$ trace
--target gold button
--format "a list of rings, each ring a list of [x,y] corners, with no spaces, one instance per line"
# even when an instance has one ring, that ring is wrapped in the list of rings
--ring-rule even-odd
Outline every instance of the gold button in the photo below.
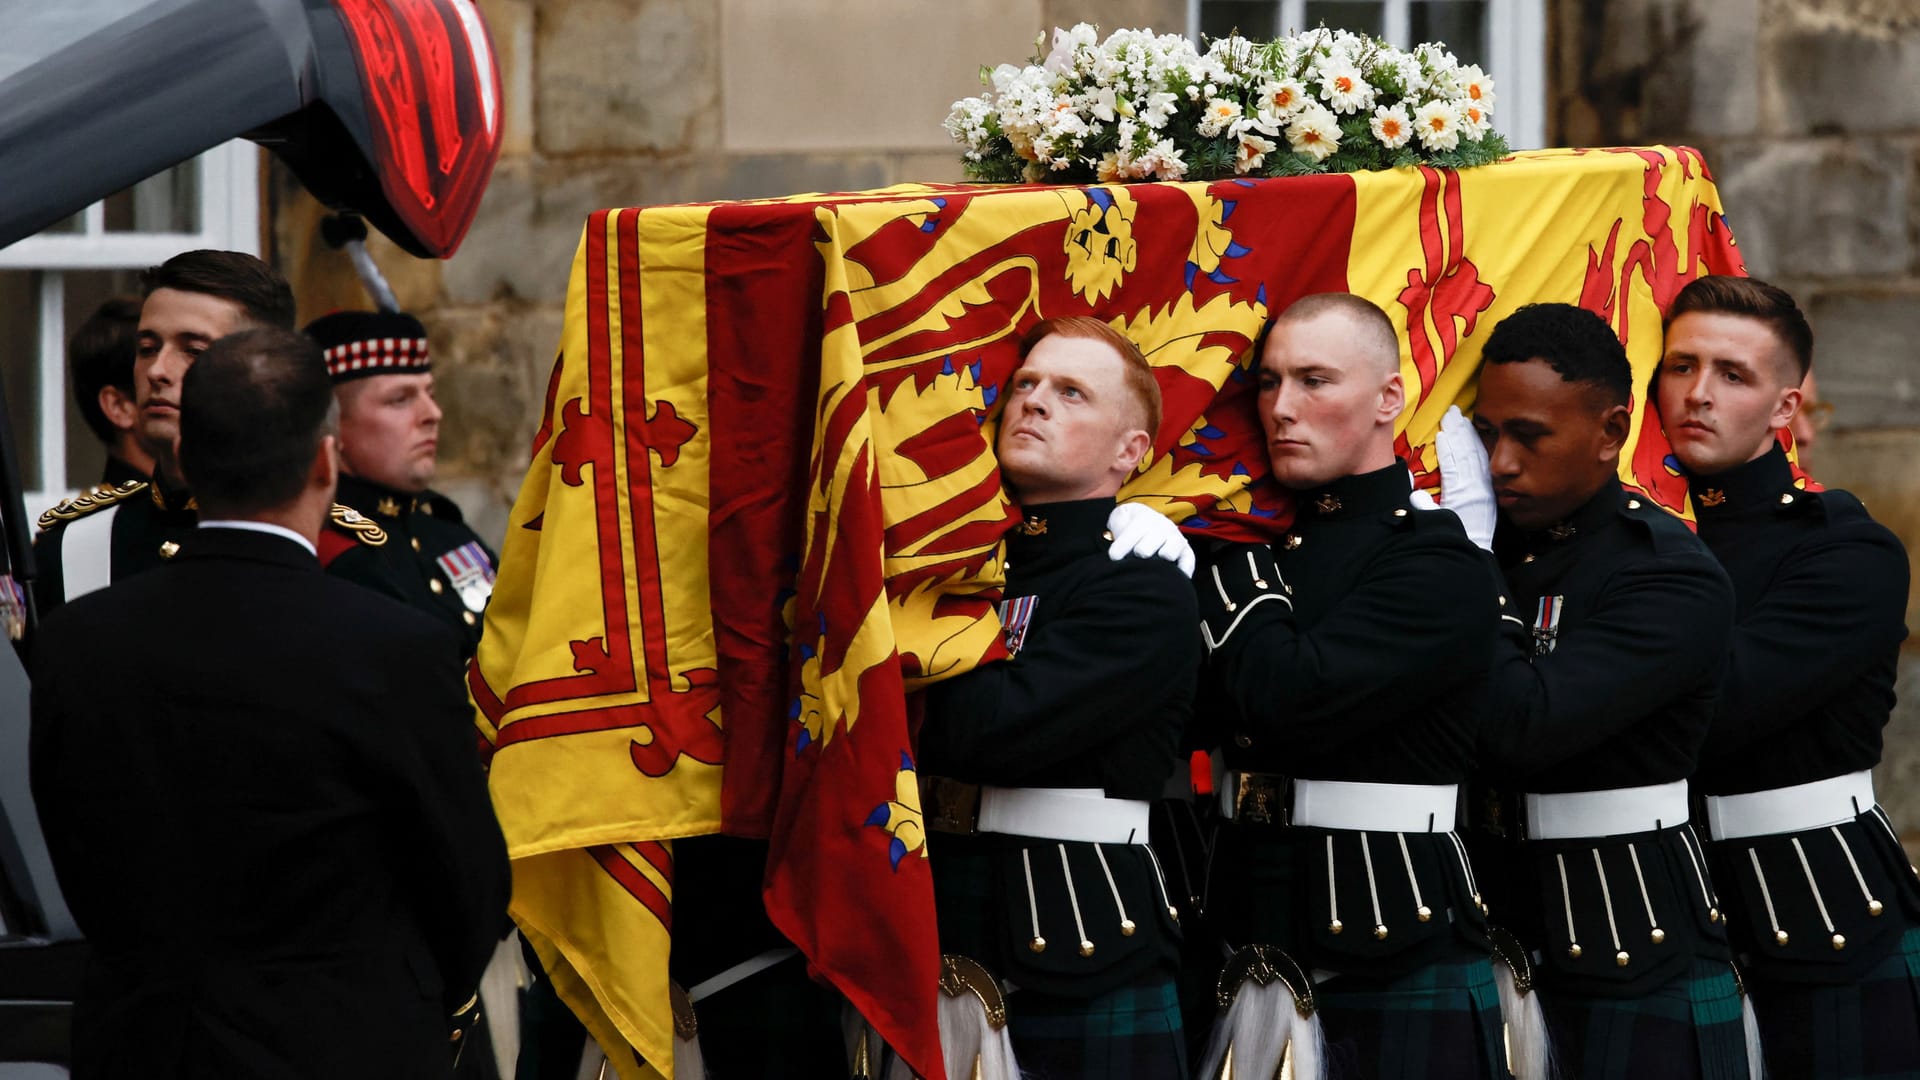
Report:
[[[1503,607],[1508,604],[1508,598],[1502,595],[1499,599],[1499,605]]]
[[[1640,501],[1636,499],[1629,499],[1626,505],[1629,510],[1638,510],[1641,506]]]
[[[1781,494],[1780,502],[1783,506],[1792,504],[1794,500],[1794,496],[1791,493]]]
[[[430,579],[429,586],[431,591],[436,595],[443,592],[443,586],[438,578]]]
[[[1252,743],[1251,737],[1243,733],[1239,733],[1234,736],[1234,741],[1235,745],[1243,749],[1251,747]]]
[[[1868,909],[1870,916],[1878,917],[1884,912],[1884,905],[1876,899],[1870,899],[1868,905]]]
[[[1721,918],[1721,913],[1717,907],[1710,907],[1709,917],[1711,923],[1718,923]]]
[[[1110,542],[1115,538],[1110,530],[1104,530],[1102,534],[1102,539]]]
[[[1136,931],[1136,925],[1131,919],[1123,919],[1120,924],[1120,929],[1123,936],[1130,937],[1134,935]]]
[[[1832,946],[1835,951],[1839,951],[1844,949],[1846,944],[1846,938],[1841,934],[1835,933],[1832,937]]]
[[[474,614],[470,611],[463,611],[462,616],[465,623],[470,626],[475,625],[476,621]]]
[[[1778,930],[1775,934],[1775,938],[1777,946],[1785,947],[1789,941],[1789,936],[1787,932],[1783,930]]]
[[[159,547],[158,551],[161,557],[169,560],[177,554],[179,550],[179,545],[172,541],[164,541]]]
[[[1398,518],[1403,518],[1407,516],[1409,510],[1403,509],[1395,509],[1392,515]]]
[[[421,550],[421,544],[417,537],[410,539],[410,544],[413,551],[418,552]]]
[[[1628,966],[1630,959],[1629,953],[1623,950],[1616,953],[1616,962],[1617,966],[1622,967]]]
[[[1431,910],[1428,906],[1422,905],[1416,911],[1418,921],[1424,923],[1429,922],[1432,914]]]
[[[1568,953],[1570,958],[1578,960],[1582,954],[1581,946],[1576,942],[1569,945]]]
[[[1083,939],[1079,945],[1079,954],[1083,957],[1090,957],[1095,951],[1095,946],[1092,941]]]
[[[1660,928],[1656,927],[1651,930],[1650,937],[1651,942],[1656,945],[1662,944],[1666,937],[1664,930]]]
[[[1375,927],[1373,931],[1373,935],[1376,940],[1385,940],[1388,936],[1390,930],[1383,924]]]
[[[1285,548],[1290,551],[1298,549],[1302,543],[1302,538],[1296,534],[1289,534],[1285,539]]]
[[[1342,933],[1344,926],[1342,920],[1334,919],[1328,925],[1329,932],[1336,935]]]
[[[1044,952],[1047,946],[1046,940],[1042,937],[1036,936],[1029,943],[1029,950],[1035,953],[1040,953]]]

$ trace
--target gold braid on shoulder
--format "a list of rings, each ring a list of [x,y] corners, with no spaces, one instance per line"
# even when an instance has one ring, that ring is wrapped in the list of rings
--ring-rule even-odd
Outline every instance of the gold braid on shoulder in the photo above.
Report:
[[[330,513],[332,523],[347,531],[354,533],[361,542],[374,547],[385,545],[389,535],[376,522],[348,506],[338,503],[333,503]]]
[[[103,487],[66,499],[44,512],[38,519],[38,526],[43,530],[59,522],[76,520],[117,503],[148,488],[149,484],[145,481],[133,480],[114,487]]]

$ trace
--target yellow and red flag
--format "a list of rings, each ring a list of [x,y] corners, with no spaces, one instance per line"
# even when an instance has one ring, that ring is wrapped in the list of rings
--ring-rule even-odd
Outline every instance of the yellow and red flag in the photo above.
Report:
[[[1166,403],[1153,454],[1123,492],[1199,530],[1271,537],[1290,521],[1288,500],[1270,484],[1253,402],[1249,349],[1268,316],[1308,292],[1353,291],[1379,303],[1403,333],[1408,400],[1400,446],[1425,486],[1437,485],[1429,442],[1449,404],[1471,405],[1480,342],[1503,316],[1530,301],[1578,302],[1604,315],[1625,340],[1642,388],[1659,358],[1661,312],[1689,279],[1742,269],[1705,163],[1690,149],[1529,152],[1467,173],[1432,169],[1274,180],[1069,187],[924,185],[756,202],[606,211],[590,217],[574,267],[563,339],[470,682],[491,761],[491,786],[515,866],[514,916],[623,1077],[670,1073],[672,1028],[666,976],[672,917],[672,839],[715,832],[770,839],[764,899],[775,922],[919,1073],[942,1076],[935,1016],[938,966],[928,861],[913,770],[913,689],[1002,654],[993,610],[999,537],[1013,517],[990,450],[996,403],[1024,330],[1045,316],[1096,315],[1132,336],[1154,366]],[[1679,513],[1686,490],[1647,402],[1639,402],[1622,478]]]

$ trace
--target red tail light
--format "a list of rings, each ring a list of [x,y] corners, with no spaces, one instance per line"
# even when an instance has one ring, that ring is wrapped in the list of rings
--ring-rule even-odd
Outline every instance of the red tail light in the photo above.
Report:
[[[334,0],[355,46],[384,194],[398,217],[421,241],[444,257],[454,252],[475,214],[500,149],[501,86],[489,32],[472,0]]]

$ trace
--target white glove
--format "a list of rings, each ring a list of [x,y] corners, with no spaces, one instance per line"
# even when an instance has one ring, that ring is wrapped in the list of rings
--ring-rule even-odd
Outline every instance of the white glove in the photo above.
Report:
[[[1119,503],[1107,518],[1107,530],[1113,536],[1108,558],[1116,562],[1128,557],[1159,558],[1176,564],[1185,576],[1191,578],[1195,564],[1195,557],[1191,546],[1175,524],[1164,515],[1140,503]]]
[[[1442,482],[1443,500],[1437,503],[1424,491],[1416,490],[1409,502],[1417,509],[1444,509],[1452,511],[1460,520],[1469,539],[1484,550],[1491,551],[1497,511],[1492,489],[1489,458],[1478,433],[1457,406],[1451,406],[1445,415],[1435,441],[1435,451]]]

